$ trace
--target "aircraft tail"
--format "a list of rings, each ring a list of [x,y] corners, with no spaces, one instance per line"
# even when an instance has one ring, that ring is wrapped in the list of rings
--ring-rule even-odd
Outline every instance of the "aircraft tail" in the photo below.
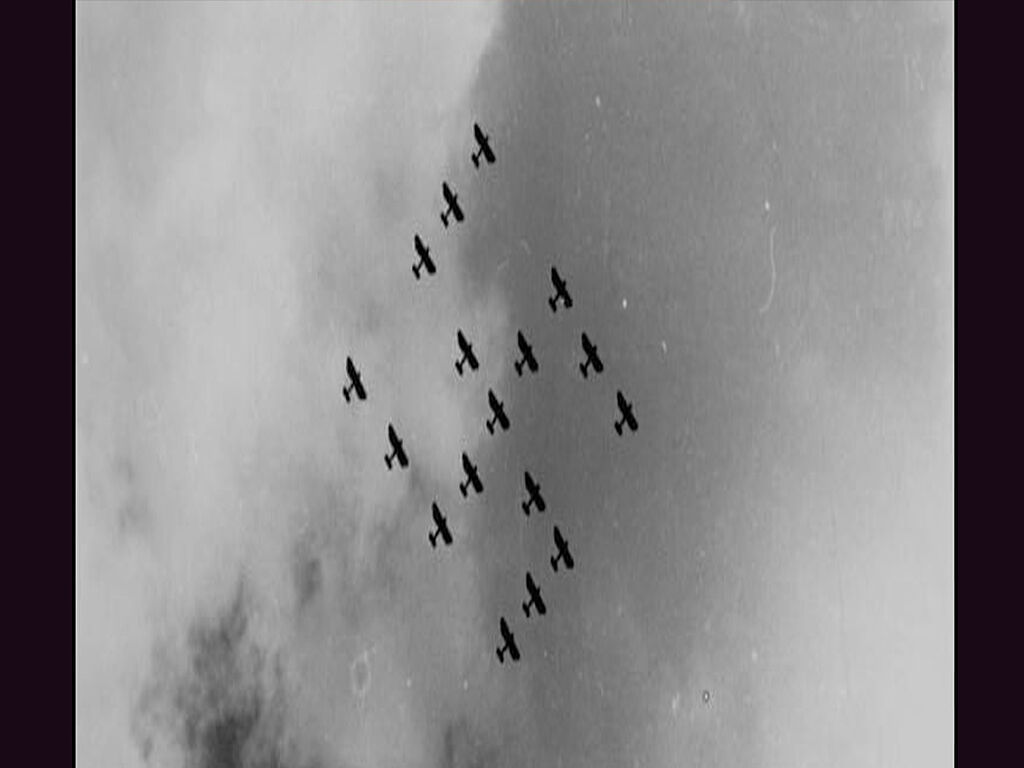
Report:
[[[582,375],[585,380],[588,376],[587,372],[587,368],[585,364],[583,363],[582,362],[579,366]]]
[[[473,163],[475,167],[479,168],[479,152],[478,152],[471,154],[471,158]]]
[[[515,361],[514,366],[518,376],[522,376],[522,371],[523,365],[525,361]]]
[[[448,221],[447,214],[443,211],[440,215],[441,220],[444,227],[447,228],[448,226]]]
[[[455,362],[455,366],[457,371],[460,376],[464,375],[463,374],[464,359]]]
[[[523,602],[522,605],[525,614],[528,619],[530,616],[529,604],[527,602]]]
[[[493,436],[494,432],[493,420],[487,420],[486,425],[489,432]]]
[[[556,297],[549,297],[548,302],[553,313],[557,311]]]
[[[420,264],[412,264],[412,270],[415,277],[418,281],[420,278]]]
[[[550,559],[551,564],[554,571],[556,572],[558,571],[557,558],[553,556]]]
[[[343,395],[346,402],[351,402],[350,387],[343,387]]]
[[[438,532],[433,532],[427,535],[433,548],[436,548],[436,541]]]
[[[623,433],[622,426],[623,421],[616,421],[614,425],[616,431],[620,437]]]
[[[567,309],[572,307],[572,300],[571,298],[567,293],[564,297],[564,302],[565,306]]]
[[[499,647],[499,648],[496,649],[497,656],[500,663],[503,663],[504,657],[504,653],[503,649]]]
[[[460,491],[464,498],[467,497],[467,490],[468,482],[466,483],[460,483],[459,485]]]
[[[529,517],[530,513],[529,506],[528,502],[521,502],[521,506],[525,515]]]
[[[392,468],[392,458],[390,455],[386,455],[385,458],[386,463],[389,470]]]

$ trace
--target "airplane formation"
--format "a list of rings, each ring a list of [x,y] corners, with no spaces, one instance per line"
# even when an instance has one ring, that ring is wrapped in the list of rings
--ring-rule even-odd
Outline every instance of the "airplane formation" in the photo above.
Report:
[[[574,570],[575,563],[568,541],[557,524],[552,527],[553,553],[548,560],[554,573]],[[463,330],[459,327],[456,331],[457,358],[454,366],[459,377],[479,371],[480,362]],[[459,482],[459,491],[464,499],[484,493],[484,485],[477,465],[464,450],[461,456],[463,480]],[[506,432],[512,427],[504,403],[490,387],[487,392],[490,415],[484,425],[491,436]],[[540,367],[532,345],[520,329],[515,340],[519,357],[513,362],[517,377],[537,374]],[[584,359],[578,365],[583,379],[594,378],[606,370],[596,345],[585,331],[580,334]],[[436,550],[439,540],[446,547],[452,546],[455,536],[436,499],[431,504],[432,529],[427,536],[430,546]],[[566,280],[553,265],[550,270],[550,280],[555,293],[546,299],[552,314],[573,308],[573,300]],[[388,422],[386,436],[390,451],[384,455],[387,470],[408,469],[409,459],[404,444],[393,424]],[[466,215],[452,186],[446,179],[440,187],[445,208],[439,213],[444,228],[463,222]],[[527,600],[521,603],[526,619],[547,615],[547,605],[543,598],[540,585],[528,569],[525,576]],[[520,506],[527,519],[533,510],[540,514],[546,513],[547,505],[541,491],[541,485],[528,470],[524,470],[525,497]],[[420,235],[416,232],[412,240],[418,259],[411,267],[416,280],[437,274],[438,266]],[[345,365],[349,383],[341,388],[345,402],[366,401],[368,393],[361,374],[350,356]],[[521,659],[520,649],[505,616],[499,616],[499,631],[502,644],[495,649],[499,663],[504,664],[506,656],[514,663]],[[625,428],[636,433],[638,426],[633,405],[620,390],[616,390],[616,404],[619,414],[613,423],[615,432],[622,437]],[[472,164],[479,170],[483,161],[487,166],[497,163],[489,136],[474,122],[473,130],[477,148],[471,155]]]

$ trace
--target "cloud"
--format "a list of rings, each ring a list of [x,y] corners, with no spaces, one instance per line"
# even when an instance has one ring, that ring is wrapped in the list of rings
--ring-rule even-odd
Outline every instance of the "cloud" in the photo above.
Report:
[[[480,393],[452,375],[454,328],[470,323],[484,359],[504,330],[505,308],[500,294],[469,295],[463,283],[458,238],[437,225],[440,180],[466,172],[470,91],[480,57],[499,20],[491,5],[81,6],[77,18],[76,310],[77,752],[82,766],[176,763],[182,749],[230,749],[230,727],[181,702],[215,699],[249,729],[248,750],[265,738],[289,760],[416,763],[435,746],[429,703],[444,703],[446,681],[468,675],[479,654],[472,556],[453,556],[443,583],[419,548],[424,500],[438,488],[454,488],[459,450],[474,447]],[[440,671],[428,692],[412,681],[424,660],[398,630],[410,615],[423,620]],[[388,421],[404,435],[414,466],[405,475],[388,474],[382,462]],[[440,265],[435,281],[416,284],[410,274],[414,230],[433,246]],[[348,408],[339,395],[348,354],[362,370],[371,398]],[[351,686],[351,664],[363,653],[369,664],[370,687]],[[444,623],[429,614],[455,583],[458,597]],[[301,723],[316,722],[333,735],[318,743]],[[219,632],[236,609],[242,613],[237,634]],[[204,636],[225,640],[215,653]],[[400,710],[403,738],[392,739]]]

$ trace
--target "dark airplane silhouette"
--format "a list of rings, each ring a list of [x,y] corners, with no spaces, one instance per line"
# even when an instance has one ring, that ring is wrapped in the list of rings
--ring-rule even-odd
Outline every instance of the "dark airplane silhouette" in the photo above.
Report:
[[[548,302],[552,312],[557,312],[557,301],[561,298],[563,302],[563,306],[567,309],[572,307],[572,299],[567,289],[565,281],[561,278],[556,268],[552,266],[551,271],[551,280],[556,292],[554,296],[548,298]]]
[[[540,589],[535,583],[529,571],[526,572],[526,583],[528,592],[530,596],[530,601],[521,603],[527,619],[530,617],[530,606],[535,607],[537,614],[542,616],[546,614],[546,606],[541,596]]]
[[[493,413],[493,418],[487,420],[486,424],[489,432],[493,435],[495,423],[501,426],[503,431],[508,431],[510,423],[508,418],[505,413],[503,403],[494,395],[493,390],[489,389],[488,394],[489,405]]]
[[[436,526],[436,530],[427,535],[431,544],[435,549],[438,536],[440,536],[446,546],[452,545],[452,536],[448,527],[446,517],[443,516],[435,500],[432,505],[432,514],[433,520]]]
[[[461,359],[455,362],[456,369],[461,377],[464,367],[467,363],[472,371],[478,370],[478,361],[473,351],[471,343],[468,342],[460,328],[457,332],[457,342],[462,355]]]
[[[621,419],[616,421],[614,425],[617,433],[621,436],[623,433],[623,424],[629,426],[630,430],[634,432],[638,429],[638,424],[635,417],[632,404],[628,402],[620,390],[617,390],[617,404],[621,415]]]
[[[388,428],[388,439],[392,448],[392,453],[385,456],[386,463],[389,470],[392,469],[393,463],[396,459],[400,467],[405,468],[408,464],[408,459],[404,450],[402,441],[398,436],[390,422]]]
[[[546,505],[540,491],[540,485],[534,481],[529,471],[524,472],[526,489],[529,496],[527,501],[521,503],[521,506],[526,516],[529,516],[531,506],[535,507],[537,511],[542,513],[546,510]]]
[[[598,355],[597,348],[592,343],[585,332],[582,335],[582,346],[587,358],[585,362],[578,364],[583,377],[587,379],[587,368],[591,367],[596,374],[602,373],[604,368],[603,363]]]
[[[458,196],[450,188],[446,181],[442,183],[442,192],[448,209],[440,214],[443,225],[447,229],[449,221],[449,216],[453,216],[456,222],[462,222],[464,218],[463,212],[458,203]]]
[[[533,354],[532,347],[527,341],[522,332],[523,331],[519,331],[517,341],[522,359],[515,362],[514,366],[518,375],[521,377],[524,365],[532,373],[536,373],[538,369],[538,364],[536,359]]]
[[[500,617],[500,629],[504,645],[496,649],[499,662],[503,664],[504,660],[504,654],[508,653],[514,663],[520,660],[520,654],[514,639],[514,635],[509,629],[504,617]]]
[[[572,570],[574,566],[574,560],[569,550],[567,542],[563,537],[557,525],[554,528],[554,540],[558,551],[556,556],[552,556],[550,560],[553,570],[558,572],[558,561],[562,560],[568,570]]]
[[[361,378],[359,371],[356,369],[351,357],[347,357],[346,362],[346,369],[350,382],[349,386],[344,386],[342,391],[346,402],[351,402],[351,394],[353,390],[359,400],[365,400],[367,396]]]
[[[477,123],[474,123],[474,135],[480,149],[471,156],[475,167],[479,168],[479,161],[481,154],[488,164],[494,164],[496,159],[489,143],[489,136],[485,135]]]
[[[466,481],[459,484],[460,490],[464,498],[467,497],[469,487],[472,487],[476,494],[480,494],[483,490],[483,485],[481,481],[476,467],[471,461],[464,451],[462,454],[462,463],[463,469],[466,475]]]
[[[436,271],[436,267],[430,255],[430,250],[422,241],[419,235],[415,233],[414,238],[414,247],[420,259],[418,263],[414,263],[412,269],[416,279],[420,280],[420,270],[425,269],[428,275],[433,275]]]

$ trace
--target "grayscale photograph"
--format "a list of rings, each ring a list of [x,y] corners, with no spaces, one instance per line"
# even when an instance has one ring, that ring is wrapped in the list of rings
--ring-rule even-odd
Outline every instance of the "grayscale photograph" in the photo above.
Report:
[[[954,761],[954,181],[954,24],[952,3],[820,2],[76,2],[75,16],[75,757],[80,768],[940,768]]]

